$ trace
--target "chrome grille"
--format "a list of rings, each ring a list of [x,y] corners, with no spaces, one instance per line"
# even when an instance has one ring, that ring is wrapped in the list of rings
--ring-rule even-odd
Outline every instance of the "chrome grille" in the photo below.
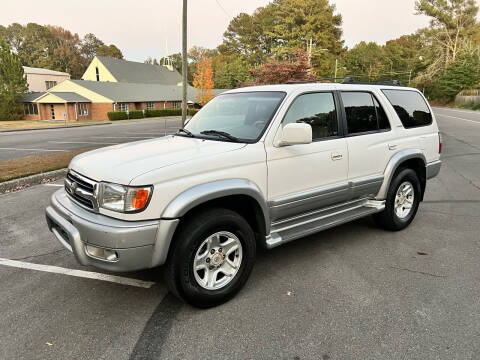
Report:
[[[68,195],[75,201],[82,206],[90,209],[95,210],[98,208],[95,194],[97,186],[97,182],[83,176],[71,170],[70,170],[67,175],[65,179],[65,189]]]

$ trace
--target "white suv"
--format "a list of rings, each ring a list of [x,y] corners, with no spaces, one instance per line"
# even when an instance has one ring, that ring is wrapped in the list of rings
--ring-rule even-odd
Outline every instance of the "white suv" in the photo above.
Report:
[[[217,96],[201,110],[175,135],[103,148],[79,155],[71,161],[64,188],[54,194],[46,211],[48,226],[65,248],[73,252],[79,263],[118,272],[150,268],[165,264],[166,280],[172,292],[189,303],[201,307],[214,306],[227,300],[241,289],[252,271],[257,246],[272,248],[312,233],[372,214],[379,225],[388,230],[402,230],[411,223],[424,196],[427,179],[436,176],[440,169],[441,140],[432,110],[421,93],[415,89],[390,85],[328,84],[309,83],[277,85],[236,89]]]

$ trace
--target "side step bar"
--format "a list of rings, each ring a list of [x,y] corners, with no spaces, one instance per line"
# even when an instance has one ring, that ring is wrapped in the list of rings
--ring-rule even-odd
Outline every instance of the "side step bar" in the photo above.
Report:
[[[360,199],[351,201],[286,219],[272,223],[270,235],[266,236],[266,247],[270,249],[291,241],[362,217],[364,217],[382,211],[385,207],[385,201],[381,201],[366,199]]]

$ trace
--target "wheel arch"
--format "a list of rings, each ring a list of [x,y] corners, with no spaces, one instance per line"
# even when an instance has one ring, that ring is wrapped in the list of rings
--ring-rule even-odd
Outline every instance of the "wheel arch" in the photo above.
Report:
[[[421,201],[422,201],[426,186],[426,160],[423,152],[419,149],[406,149],[395,154],[390,160],[384,172],[384,180],[380,189],[376,197],[379,200],[385,200],[392,180],[398,170],[402,168],[411,168],[416,172],[420,180],[422,190]]]
[[[212,206],[221,207],[233,210],[237,212],[244,217],[251,225],[255,232],[265,236],[270,233],[270,219],[266,201],[261,191],[257,185],[251,181],[246,179],[226,179],[197,185],[181,193],[170,202],[162,213],[161,218],[168,219],[176,219],[184,217],[196,210],[206,207]]]

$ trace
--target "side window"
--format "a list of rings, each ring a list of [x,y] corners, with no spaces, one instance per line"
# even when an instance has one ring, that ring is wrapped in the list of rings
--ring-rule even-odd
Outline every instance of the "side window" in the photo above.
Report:
[[[283,120],[283,125],[290,123],[298,123],[303,122],[311,125],[312,129],[312,139],[316,140],[338,135],[338,123],[336,110],[333,93],[313,93],[301,95],[294,100]]]
[[[418,92],[409,90],[402,90],[384,89],[383,92],[394,108],[405,128],[411,128],[421,126],[427,126],[432,124],[432,116],[425,100]]]
[[[348,133],[351,134],[374,131],[378,130],[377,116],[371,93],[365,92],[342,92],[341,94],[346,114],[347,125]]]

